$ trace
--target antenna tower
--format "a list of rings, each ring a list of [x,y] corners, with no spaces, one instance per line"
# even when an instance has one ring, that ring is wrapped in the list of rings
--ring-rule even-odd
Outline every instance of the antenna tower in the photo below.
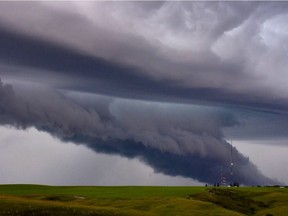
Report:
[[[221,167],[221,186],[226,186],[226,176],[224,175],[222,165]]]
[[[231,184],[234,184],[233,179],[233,173],[234,175],[233,171],[234,161],[233,155],[233,151],[232,140],[231,142],[231,150],[230,155],[231,153],[230,157],[231,161],[230,162],[230,180]]]

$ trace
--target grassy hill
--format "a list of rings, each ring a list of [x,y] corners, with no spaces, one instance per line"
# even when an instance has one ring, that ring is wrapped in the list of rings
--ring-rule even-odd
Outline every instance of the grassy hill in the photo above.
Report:
[[[107,216],[113,215],[134,216],[179,215],[184,216],[195,215],[202,216],[213,215],[230,216],[251,215],[272,216],[287,215],[288,211],[288,188],[260,187],[221,188],[205,187],[153,187],[125,186],[115,187],[83,186],[52,186],[30,185],[0,185],[0,215],[19,216],[37,215],[44,216],[88,215]]]

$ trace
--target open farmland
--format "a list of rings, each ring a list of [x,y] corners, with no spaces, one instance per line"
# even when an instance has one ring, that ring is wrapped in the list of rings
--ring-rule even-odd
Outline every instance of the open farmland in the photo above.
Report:
[[[30,185],[0,185],[0,215],[22,216],[31,215],[68,215],[97,215],[101,216],[108,215],[129,215],[133,216],[142,215],[201,215],[227,215],[231,216],[235,215],[276,215],[287,215],[288,209],[288,188],[264,187],[218,188],[208,187],[175,187],[127,186],[111,187],[89,186],[52,186]]]

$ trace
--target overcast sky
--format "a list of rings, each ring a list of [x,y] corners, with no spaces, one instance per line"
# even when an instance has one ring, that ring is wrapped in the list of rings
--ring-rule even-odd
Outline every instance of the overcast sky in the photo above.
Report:
[[[288,183],[288,176],[283,176],[281,169],[287,161],[281,152],[287,152],[288,126],[288,90],[286,82],[288,78],[288,2],[232,2],[124,2],[39,1],[35,2],[0,2],[0,113],[1,153],[8,162],[11,155],[28,150],[32,164],[44,157],[44,166],[31,172],[30,180],[23,175],[23,181],[52,184],[103,184],[105,175],[109,184],[177,184],[213,183],[218,181],[221,168],[229,176],[232,150],[234,166],[234,179],[246,185]],[[20,179],[18,170],[23,170],[23,157],[15,157],[13,164],[5,166],[5,174],[0,180],[4,182]],[[68,166],[61,166],[67,175],[45,177],[45,170],[49,173],[56,160],[61,160]],[[259,159],[253,152],[265,151],[261,144],[265,144],[271,153],[268,164],[265,157]],[[87,172],[75,169],[72,175],[83,174],[84,178],[71,180],[70,175],[76,163],[79,167],[87,165]],[[120,171],[131,179],[116,178]],[[32,143],[21,141],[21,136],[30,137]],[[117,169],[115,176],[102,170]],[[43,143],[37,143],[34,138],[43,135]],[[50,157],[53,146],[59,155]],[[101,177],[93,175],[93,168],[100,173]],[[271,173],[271,164],[275,164]]]

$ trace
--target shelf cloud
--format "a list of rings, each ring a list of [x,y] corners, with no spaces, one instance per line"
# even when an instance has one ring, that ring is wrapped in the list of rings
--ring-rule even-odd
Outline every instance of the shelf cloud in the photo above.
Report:
[[[35,2],[0,2],[0,76],[2,80],[0,87],[0,124],[11,125],[21,129],[32,127],[45,131],[62,140],[83,144],[96,151],[139,159],[153,167],[155,171],[175,176],[179,175],[196,179],[203,182],[215,183],[222,166],[229,170],[231,148],[235,155],[235,175],[242,184],[273,184],[278,182],[267,178],[260,173],[255,165],[228,143],[227,139],[251,139],[287,137],[288,120],[287,69],[287,34],[288,6],[287,2],[80,2],[62,2],[39,1]]]

